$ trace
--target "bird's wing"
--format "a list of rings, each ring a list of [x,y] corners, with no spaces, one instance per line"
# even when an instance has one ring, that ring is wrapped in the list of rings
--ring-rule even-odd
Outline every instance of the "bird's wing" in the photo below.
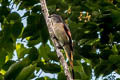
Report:
[[[71,33],[69,28],[65,23],[64,26],[65,31],[69,38],[69,42],[71,45],[70,46],[72,51],[73,51],[72,40],[72,38]]]

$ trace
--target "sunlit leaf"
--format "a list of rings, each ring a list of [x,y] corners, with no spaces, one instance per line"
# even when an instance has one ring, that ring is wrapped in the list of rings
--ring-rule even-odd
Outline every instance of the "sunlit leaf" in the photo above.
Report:
[[[25,48],[23,44],[18,43],[16,46],[16,49],[17,55],[19,59],[24,57],[26,53],[27,55],[29,50],[30,49]]]

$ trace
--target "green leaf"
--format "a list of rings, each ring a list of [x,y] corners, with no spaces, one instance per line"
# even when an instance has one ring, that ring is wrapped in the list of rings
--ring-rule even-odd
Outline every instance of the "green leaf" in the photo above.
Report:
[[[50,54],[51,50],[50,52],[50,48],[49,45],[45,44],[47,45],[41,45],[39,49],[39,54],[41,59],[43,57],[45,60],[49,60],[48,54]]]
[[[1,11],[0,16],[0,18],[4,16],[6,17],[7,16],[10,14],[10,9],[7,7],[2,7],[4,6],[0,7],[0,13]],[[0,21],[3,22],[3,21],[4,20]]]
[[[6,72],[12,64],[16,62],[12,60],[10,60],[6,62],[2,67],[2,70],[3,68]]]
[[[88,66],[87,63],[83,63],[82,65],[86,74],[89,78],[88,79],[91,77],[92,70],[89,64]]]
[[[111,13],[113,20],[114,18],[114,23],[119,24],[120,18],[119,13],[120,15],[120,11],[113,9],[112,11],[111,9]]]
[[[28,80],[35,78],[36,76],[34,73],[34,72],[31,74],[30,75],[27,79]]]
[[[27,57],[25,58],[21,61],[14,63],[10,66],[5,75],[5,80],[12,80],[16,78],[16,77],[23,68],[31,63],[31,60]]]
[[[16,78],[15,80],[27,80],[30,75],[34,72],[36,65],[30,65],[28,66],[23,68],[22,70]]]
[[[98,64],[95,68],[95,72],[97,79],[100,75],[104,74],[102,75],[105,76],[109,74],[114,70],[115,70],[116,66],[113,66],[113,64],[110,64],[110,62],[102,60],[101,63]]]
[[[58,79],[52,78],[50,78],[46,76],[45,77],[41,77],[36,79],[37,80],[56,80]]]
[[[0,52],[0,69],[2,67],[5,62],[5,60],[7,53],[5,49],[1,49]]]
[[[0,46],[0,49],[3,48],[8,52],[9,58],[12,58],[13,55],[12,55],[15,48],[15,43],[17,43],[13,41],[9,33],[5,34],[0,38],[0,44],[3,46]],[[6,32],[7,31],[3,32],[6,33]]]
[[[44,23],[44,26],[41,31],[41,36],[43,44],[47,43],[49,36],[48,30],[46,25]]]
[[[40,35],[34,35],[32,36],[31,36],[27,45],[30,47],[34,46],[42,41]],[[39,32],[35,34],[41,34]],[[28,36],[28,38],[29,38],[29,37]]]
[[[120,78],[115,79],[118,80],[120,80]]]
[[[58,74],[58,80],[66,80],[67,79],[64,73],[65,72],[61,72],[59,73]]]
[[[27,55],[29,51],[29,49],[25,48],[23,44],[18,43],[16,46],[16,50],[18,58],[19,59],[24,57],[26,53]]]
[[[38,50],[34,47],[32,47],[29,52],[29,56],[28,56],[31,61],[37,60],[39,55],[39,54]]]
[[[4,78],[0,73],[0,80],[4,80]]]
[[[75,75],[75,79],[88,80],[89,80],[89,75],[88,77],[85,71],[84,72],[84,67],[81,63],[80,60],[76,60],[75,62],[74,60],[74,67]]]
[[[59,62],[59,60],[56,52],[52,52],[48,54],[47,54],[50,59],[55,61]]]
[[[103,50],[100,55],[101,58],[107,60],[108,60],[109,56],[113,54],[113,52],[112,51],[108,49],[109,50]]]
[[[109,60],[112,64],[116,64],[120,62],[120,55],[110,55]]]
[[[42,67],[42,70],[45,72],[53,73],[57,73],[61,71],[61,69],[60,65],[53,63],[47,63],[43,66],[45,67]]]
[[[41,26],[42,22],[41,20],[43,19],[41,19],[42,17],[41,18],[42,14],[34,13],[32,13],[29,17],[28,15],[27,22],[27,26],[24,30],[22,35],[22,39],[23,38],[30,36],[36,36],[34,35],[38,36],[36,35],[40,36],[40,34],[41,28],[44,26]]]
[[[8,15],[8,19],[9,23],[11,21],[17,22],[21,21],[20,15],[16,12],[12,12],[12,13]]]
[[[19,73],[22,67],[20,66],[21,64],[21,62],[17,62],[17,63],[12,64],[8,70],[5,75],[5,80],[9,79],[10,80],[14,79],[18,73],[18,71]]]
[[[114,54],[118,54],[118,50],[115,44],[114,44],[112,48],[112,50]]]
[[[23,24],[19,22],[18,22],[14,24],[13,23],[11,34],[12,32],[12,35],[15,39],[19,37],[22,32],[23,28]]]

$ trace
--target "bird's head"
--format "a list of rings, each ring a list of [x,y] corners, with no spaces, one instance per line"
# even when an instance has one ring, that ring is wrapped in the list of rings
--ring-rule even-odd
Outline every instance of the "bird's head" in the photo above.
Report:
[[[62,18],[60,18],[62,17],[56,14],[53,14],[48,17],[51,18],[54,22],[59,23],[59,22],[63,22]]]

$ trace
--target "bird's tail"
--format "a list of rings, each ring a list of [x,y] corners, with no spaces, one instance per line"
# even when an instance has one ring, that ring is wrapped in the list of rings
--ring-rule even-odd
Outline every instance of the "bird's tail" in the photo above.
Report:
[[[72,74],[73,80],[75,78],[73,66],[73,52],[70,47],[69,45],[65,45],[64,48],[65,53],[67,58],[68,58],[70,65],[70,66],[72,70]]]
[[[71,57],[72,60],[69,60],[70,65],[72,70],[72,76],[74,80],[75,78],[74,72],[73,65],[74,67],[73,63],[73,55],[71,51],[71,53],[72,57],[71,55],[72,59]]]

